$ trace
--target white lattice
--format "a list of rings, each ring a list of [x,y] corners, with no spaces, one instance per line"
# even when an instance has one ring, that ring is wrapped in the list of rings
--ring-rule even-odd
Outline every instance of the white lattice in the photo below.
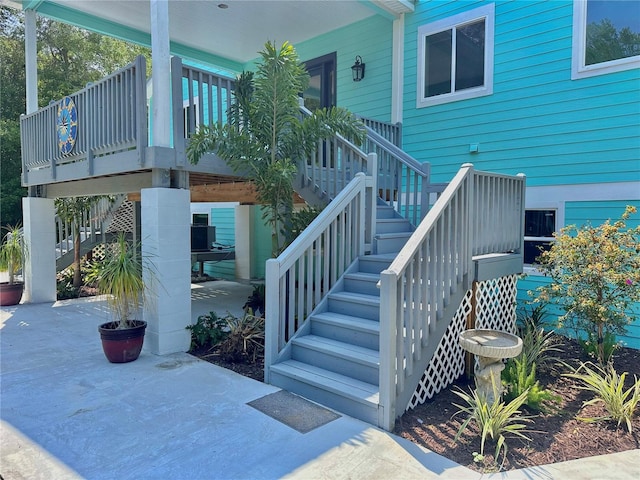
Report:
[[[440,342],[433,357],[421,379],[406,409],[412,409],[428,400],[454,382],[464,371],[464,358],[465,354],[458,341],[459,335],[466,327],[467,318],[472,310],[473,291],[469,290],[463,299],[452,321]],[[508,331],[514,333],[516,326],[516,308],[517,276],[513,275],[475,283],[475,322],[476,328],[488,328]]]
[[[130,201],[125,200],[114,214],[114,217],[107,230],[107,233],[122,232],[132,233],[134,230],[134,203]]]

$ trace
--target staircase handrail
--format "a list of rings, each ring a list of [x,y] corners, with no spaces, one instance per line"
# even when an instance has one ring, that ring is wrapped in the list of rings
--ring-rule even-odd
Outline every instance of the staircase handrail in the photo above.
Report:
[[[473,255],[519,250],[524,237],[524,175],[512,176],[475,172],[471,164],[465,163],[429,211],[388,269],[381,273],[380,286],[380,417],[379,425],[391,430],[396,415],[399,399],[406,395],[405,379],[418,373],[424,362],[422,356],[428,356],[425,350],[428,345],[432,354],[451,318],[443,313],[449,307],[453,296],[467,291],[473,278]],[[501,232],[509,237],[506,242],[495,242],[491,230],[496,228],[496,222],[482,225],[484,209],[495,208],[500,212],[517,211],[521,218],[519,232]],[[510,190],[514,194],[502,196],[491,195],[485,185],[500,191]],[[505,221],[499,217],[492,216],[491,220]]]
[[[83,213],[80,227],[81,237],[81,242],[86,242],[95,243],[98,234],[103,234],[107,223],[115,213],[126,197],[126,195],[119,195],[114,198],[110,197],[101,198],[100,200],[90,207],[88,211]],[[56,253],[56,260],[58,260],[63,256],[72,252],[74,248],[73,233],[73,222],[68,222],[56,214],[55,218],[56,230],[58,238]]]
[[[402,216],[415,225],[419,224],[429,210],[429,204],[435,202],[438,194],[442,193],[446,184],[435,184],[430,181],[430,163],[419,161],[391,142],[370,127],[365,125],[367,136],[363,149],[368,152],[374,152],[378,154],[378,182],[379,194],[386,203],[391,206]],[[436,197],[432,198],[433,193]]]
[[[268,285],[265,310],[265,380],[269,382],[270,366],[275,363],[288,342],[303,325],[313,310],[328,293],[352,262],[365,253],[366,245],[372,241],[366,237],[372,236],[371,217],[366,214],[375,209],[375,178],[359,171],[354,178],[290,245],[275,259],[270,259],[266,261],[265,284]],[[374,168],[376,162],[375,153],[368,156],[368,164]]]

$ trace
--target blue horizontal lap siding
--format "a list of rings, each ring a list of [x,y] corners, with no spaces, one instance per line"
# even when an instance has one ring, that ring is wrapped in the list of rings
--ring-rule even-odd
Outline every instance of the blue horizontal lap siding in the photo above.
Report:
[[[337,56],[336,78],[337,82],[337,104],[359,115],[385,121],[390,121],[391,109],[392,38],[393,26],[391,20],[378,16],[373,16],[348,26],[295,45],[296,50],[301,60],[305,61],[334,52]],[[360,82],[353,82],[351,67],[354,63],[356,55],[361,56],[365,65],[365,78]]]
[[[595,226],[600,225],[609,218],[612,223],[620,218],[627,205],[635,206],[639,211],[627,221],[627,228],[634,228],[640,224],[640,201],[603,201],[601,202],[567,202],[565,206],[566,224],[580,226],[590,223]],[[629,312],[636,318],[627,328],[627,334],[618,339],[631,348],[640,349],[640,304],[634,304]],[[518,300],[521,305],[531,299],[526,292],[533,291],[538,287],[550,282],[546,277],[530,275],[518,281]],[[554,322],[556,317],[553,313],[559,311],[550,305],[548,309],[550,314],[549,319]],[[565,330],[566,335],[573,333]]]
[[[434,181],[448,181],[464,162],[472,162],[479,169],[508,173],[526,173],[528,186],[640,180],[640,69],[571,81],[572,2],[498,2],[496,3],[494,69],[494,95],[418,109],[416,103],[417,27],[474,8],[486,2],[418,2],[416,14],[407,16],[405,32],[405,82],[403,144],[407,151],[420,160],[431,162]],[[479,154],[469,155],[469,143],[479,143]]]

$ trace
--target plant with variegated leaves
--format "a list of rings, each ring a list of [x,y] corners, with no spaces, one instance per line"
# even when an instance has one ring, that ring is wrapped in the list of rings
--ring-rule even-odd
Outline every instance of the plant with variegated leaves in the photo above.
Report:
[[[554,300],[567,312],[559,318],[561,325],[570,319],[577,327],[585,330],[598,344],[598,362],[605,363],[605,355],[602,347],[606,333],[623,334],[626,330],[626,326],[633,321],[634,315],[632,310],[640,300],[640,225],[630,228],[625,225],[630,216],[636,213],[636,207],[628,206],[621,218],[612,224],[609,220],[598,226],[586,225],[579,228],[574,225],[567,226],[554,235],[555,241],[549,251],[543,252],[538,259],[542,271],[552,279],[551,284],[539,287],[539,300],[543,302]]]

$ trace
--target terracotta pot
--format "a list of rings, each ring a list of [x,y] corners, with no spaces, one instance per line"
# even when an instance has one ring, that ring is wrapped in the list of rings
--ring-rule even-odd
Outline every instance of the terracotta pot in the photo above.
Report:
[[[23,293],[24,287],[24,283],[16,283],[10,284],[7,282],[0,282],[0,306],[6,306],[17,305],[20,301]]]
[[[126,363],[136,360],[141,352],[147,323],[143,321],[135,320],[131,322],[135,325],[131,328],[121,329],[117,329],[118,322],[110,322],[100,325],[99,329],[104,353],[110,363]]]

